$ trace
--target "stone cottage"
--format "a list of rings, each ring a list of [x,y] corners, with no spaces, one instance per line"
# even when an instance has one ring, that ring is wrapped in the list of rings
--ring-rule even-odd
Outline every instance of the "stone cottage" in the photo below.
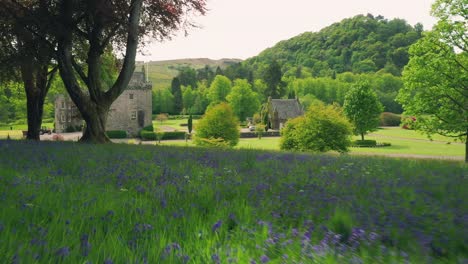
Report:
[[[267,103],[268,113],[268,123],[270,129],[278,130],[283,127],[287,120],[300,116],[304,114],[303,108],[300,104],[299,99],[272,99],[270,96]]]
[[[129,135],[135,136],[145,126],[151,125],[152,121],[152,84],[148,82],[145,73],[141,72],[134,72],[128,86],[124,91],[113,103],[110,108],[106,126],[106,130],[124,130]],[[81,130],[84,123],[76,107],[68,96],[60,95],[55,99],[55,129],[56,133],[61,133],[71,131]]]

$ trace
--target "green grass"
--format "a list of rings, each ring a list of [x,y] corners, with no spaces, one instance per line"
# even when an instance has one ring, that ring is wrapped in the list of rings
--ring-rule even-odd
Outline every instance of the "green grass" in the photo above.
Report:
[[[374,133],[374,134],[385,135],[385,137],[367,135],[365,138],[377,140],[377,142],[387,142],[393,144],[389,147],[367,148],[350,148],[350,154],[363,154],[398,155],[420,155],[446,157],[456,157],[460,160],[464,155],[465,148],[464,144],[458,143],[452,143],[448,144],[445,142],[431,141],[421,135],[416,134],[416,132],[412,131],[395,128],[386,128]],[[276,150],[280,150],[280,138],[276,137],[263,137],[262,139],[252,138],[245,139],[241,138],[236,148],[247,149]],[[185,141],[164,141],[160,143],[165,145],[186,146],[193,146],[193,144],[190,140],[187,144]],[[361,138],[355,135],[354,140],[360,139]],[[445,139],[441,135],[438,140]]]
[[[399,127],[386,127],[376,130],[378,131],[371,132],[371,134],[380,136],[383,138],[379,139],[383,141],[386,139],[383,137],[392,137],[408,139],[413,139],[430,140],[426,135],[419,131],[413,130],[409,130],[403,129]],[[432,135],[432,140],[439,141],[450,142],[454,142],[453,138],[435,134],[436,135]]]
[[[468,204],[463,202],[468,193],[467,168],[463,163],[441,161],[407,160],[367,157],[311,155],[250,150],[228,150],[158,146],[136,146],[123,144],[97,145],[57,142],[0,141],[0,254],[4,263],[103,263],[108,260],[114,263],[198,263],[247,263],[269,259],[269,263],[461,263],[468,257],[468,226],[465,218],[468,213]]]
[[[12,129],[13,130],[26,131],[28,128],[27,124],[19,124],[15,125],[6,125],[0,126],[0,132],[9,131],[11,127]],[[43,123],[42,126],[45,126],[52,129],[54,126],[54,124],[52,123]]]

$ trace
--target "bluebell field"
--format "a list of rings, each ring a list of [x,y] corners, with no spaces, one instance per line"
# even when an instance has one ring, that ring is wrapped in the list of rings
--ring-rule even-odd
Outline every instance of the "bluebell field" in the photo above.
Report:
[[[123,145],[90,145],[62,142],[48,142],[0,141],[0,255],[3,263],[468,263],[468,170],[466,164],[454,162],[376,158],[243,150]]]

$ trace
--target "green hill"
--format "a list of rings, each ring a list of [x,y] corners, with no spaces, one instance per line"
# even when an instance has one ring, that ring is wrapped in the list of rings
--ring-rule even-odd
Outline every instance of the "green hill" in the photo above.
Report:
[[[346,19],[322,29],[318,32],[307,32],[287,40],[281,41],[271,48],[266,49],[258,55],[245,61],[245,65],[252,69],[257,74],[261,74],[263,69],[275,59],[282,67],[283,74],[290,71],[289,75],[301,75],[298,67],[313,76],[331,76],[336,73],[349,72],[359,73],[376,72],[383,69],[395,75],[399,75],[408,61],[408,47],[420,38],[423,29],[421,24],[417,24],[413,27],[402,19],[396,19],[388,20],[381,16],[375,17],[369,14],[367,16],[361,15]]]
[[[223,69],[233,64],[237,63],[241,61],[240,59],[226,59],[214,60],[206,58],[196,58],[194,59],[181,59],[175,60],[155,61],[151,61],[147,63],[149,78],[152,83],[155,90],[169,87],[172,79],[178,74],[178,69],[185,67],[191,67],[189,68],[199,69],[204,67],[207,65],[215,70],[218,66]],[[142,67],[143,62],[137,62],[137,67]]]

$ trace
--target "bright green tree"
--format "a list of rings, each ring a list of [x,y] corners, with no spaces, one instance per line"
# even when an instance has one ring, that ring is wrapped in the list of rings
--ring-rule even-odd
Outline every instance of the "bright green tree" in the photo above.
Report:
[[[311,106],[304,116],[289,120],[285,125],[281,132],[281,149],[290,150],[322,152],[333,150],[337,151],[341,153],[347,152],[351,142],[350,138],[353,130],[352,125],[345,116],[339,106],[335,105],[326,105],[318,103]]]
[[[260,103],[258,99],[258,95],[253,91],[251,86],[246,79],[238,79],[234,81],[234,85],[231,91],[227,97],[227,100],[232,108],[237,117],[243,122],[247,117],[252,116],[256,112],[257,112],[260,106]]]
[[[196,136],[194,141],[196,145],[215,146],[233,146],[237,145],[240,136],[238,120],[231,108],[228,104],[223,102],[210,108],[205,114],[203,118],[198,121],[196,128]]]
[[[424,37],[410,48],[410,60],[403,73],[404,88],[400,90],[397,100],[402,104],[406,114],[415,116],[417,120],[414,125],[415,129],[420,130],[428,134],[439,134],[457,138],[465,143],[465,162],[468,162],[468,52],[467,41],[468,37],[467,30],[468,16],[466,12],[466,0],[438,0],[433,6],[433,14],[440,19],[431,32],[427,32]]]
[[[226,77],[221,75],[217,75],[211,84],[209,88],[208,94],[208,98],[210,99],[212,105],[213,105],[217,104],[221,102],[226,102],[226,96],[230,93],[231,89],[231,81]]]
[[[372,89],[369,83],[365,81],[360,81],[354,85],[352,89],[346,95],[344,103],[344,112],[349,119],[355,126],[355,134],[361,135],[361,140],[364,140],[364,136],[367,132],[374,131],[378,128],[380,115],[383,110],[383,107],[376,94]]]

